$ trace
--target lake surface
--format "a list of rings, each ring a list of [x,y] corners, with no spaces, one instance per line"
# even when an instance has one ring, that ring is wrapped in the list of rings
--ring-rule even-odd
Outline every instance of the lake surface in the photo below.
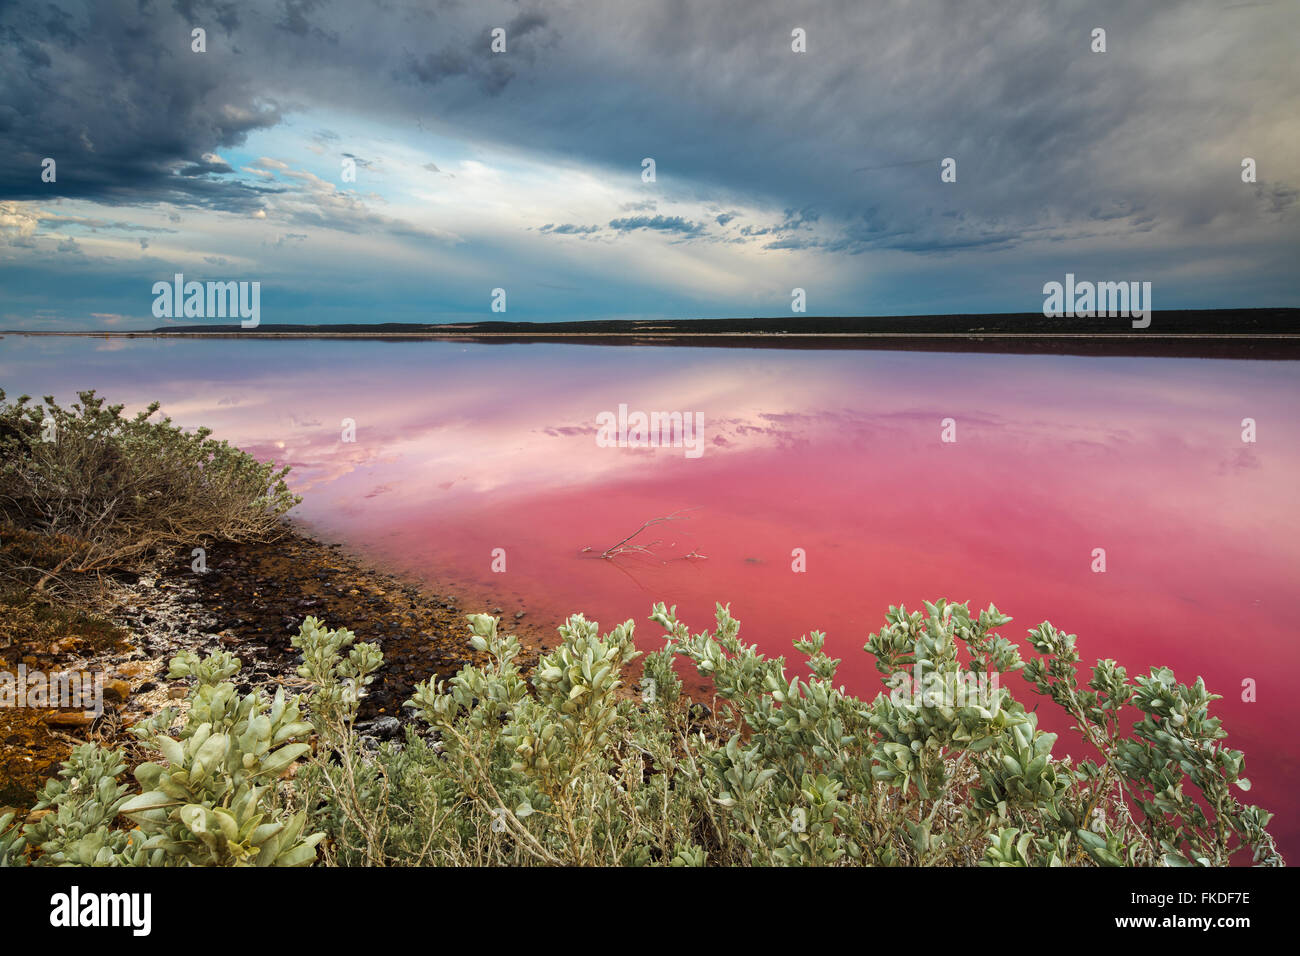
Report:
[[[1078,635],[1084,662],[1114,656],[1133,675],[1166,664],[1185,682],[1204,676],[1256,788],[1245,798],[1278,814],[1273,829],[1289,857],[1300,851],[1295,722],[1300,653],[1294,622],[1300,566],[1300,363],[1185,359],[589,346],[562,344],[480,345],[435,342],[62,339],[7,337],[0,341],[0,386],[8,392],[67,399],[87,387],[133,409],[157,398],[178,424],[201,426],[262,458],[294,466],[290,484],[306,497],[298,513],[311,528],[400,570],[544,622],[578,610],[607,626],[634,617],[643,649],[659,648],[658,629],[644,620],[653,601],[665,600],[696,630],[711,622],[714,601],[729,602],[746,638],[771,654],[791,654],[790,640],[823,629],[848,689],[870,696],[880,687],[863,645],[890,605],[943,597],[997,606],[1015,619],[1002,633],[1017,639],[1043,619]],[[679,447],[600,447],[597,416],[620,408],[702,415],[702,454]],[[594,556],[656,516],[682,515],[633,539],[653,549],[607,561]],[[1050,729],[1065,730],[1047,702],[1038,712]],[[1242,442],[1244,418],[1257,422],[1257,442]],[[1011,677],[1011,690],[1032,706],[1028,685]],[[1247,679],[1256,682],[1257,702],[1241,700]],[[1065,736],[1057,749],[1093,756]],[[494,549],[504,549],[505,573],[493,572]],[[342,441],[345,418],[355,421],[355,442]],[[1105,549],[1105,571],[1095,572],[1094,549]],[[807,571],[791,569],[801,548]]]

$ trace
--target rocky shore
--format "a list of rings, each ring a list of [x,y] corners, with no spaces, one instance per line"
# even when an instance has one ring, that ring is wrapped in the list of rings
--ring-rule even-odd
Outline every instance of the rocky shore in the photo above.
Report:
[[[144,574],[119,576],[105,582],[106,606],[102,617],[55,609],[41,609],[32,622],[15,621],[12,613],[0,635],[0,669],[13,670],[20,664],[46,673],[85,671],[104,675],[104,714],[89,720],[80,711],[0,707],[0,809],[30,807],[35,794],[74,745],[87,740],[129,748],[134,741],[126,729],[186,696],[187,682],[167,680],[168,662],[178,652],[228,650],[244,662],[236,679],[242,693],[256,687],[301,692],[306,683],[295,674],[299,657],[290,640],[305,617],[314,616],[329,626],[350,628],[360,640],[378,643],[386,660],[361,704],[358,732],[381,740],[399,737],[410,713],[403,705],[419,680],[448,677],[479,656],[469,647],[465,613],[495,612],[518,634],[525,651],[519,666],[529,670],[545,650],[540,626],[520,620],[521,610],[467,606],[455,595],[437,594],[373,566],[338,545],[322,543],[286,525],[284,536],[267,543],[214,546],[207,551],[205,571],[194,571],[189,549],[155,561]]]

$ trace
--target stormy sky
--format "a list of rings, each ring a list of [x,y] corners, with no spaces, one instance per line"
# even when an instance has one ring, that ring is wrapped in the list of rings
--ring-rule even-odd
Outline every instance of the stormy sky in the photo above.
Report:
[[[263,323],[790,315],[791,289],[805,289],[808,315],[872,315],[1041,310],[1043,284],[1073,273],[1081,279],[1152,282],[1154,309],[1300,305],[1300,71],[1295,68],[1300,3],[1208,0],[720,0],[673,2],[454,0],[447,2],[124,0],[0,3],[0,329],[125,329],[154,328],[152,284],[162,279],[260,281]],[[507,313],[491,313],[492,289],[506,289]],[[944,159],[955,159],[956,182],[941,181]],[[1245,157],[1255,160],[1255,183],[1242,180]],[[506,52],[493,52],[493,30],[504,30]],[[1105,29],[1105,52],[1093,52],[1095,29]],[[806,36],[806,53],[792,50],[794,30]],[[205,51],[194,51],[194,29],[205,30]],[[654,159],[654,182],[643,180],[644,159]]]

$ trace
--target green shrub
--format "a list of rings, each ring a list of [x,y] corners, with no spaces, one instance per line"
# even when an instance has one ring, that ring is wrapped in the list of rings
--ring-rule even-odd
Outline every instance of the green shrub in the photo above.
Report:
[[[1221,697],[1209,693],[1200,677],[1191,687],[1177,683],[1173,670],[1159,667],[1129,683],[1125,669],[1112,660],[1099,660],[1085,689],[1078,686],[1076,636],[1061,632],[1046,622],[1030,632],[1030,643],[1047,657],[1029,663],[1024,673],[1038,691],[1065,709],[1104,759],[1103,765],[1080,768],[1095,781],[1096,793],[1124,791],[1128,801],[1112,800],[1124,825],[1118,833],[1108,825],[1079,833],[1090,854],[1103,865],[1118,865],[1141,846],[1147,856],[1161,853],[1163,862],[1171,866],[1224,865],[1243,847],[1251,849],[1255,863],[1280,864],[1282,860],[1266,827],[1272,815],[1254,806],[1241,806],[1232,795],[1232,786],[1248,792],[1251,782],[1241,775],[1245,754],[1219,745],[1227,735],[1218,718],[1209,717],[1209,705]],[[1124,706],[1135,707],[1142,715],[1129,737],[1122,734]],[[1140,824],[1134,824],[1129,812],[1129,801],[1142,812]],[[1127,835],[1135,829],[1141,834],[1136,842]]]
[[[185,722],[177,739],[162,732],[177,718],[176,708],[168,708],[132,730],[160,756],[162,761],[141,763],[133,772],[141,791],[133,795],[119,780],[126,767],[122,752],[87,743],[75,749],[55,780],[49,780],[34,809],[39,819],[19,828],[9,815],[0,820],[0,864],[131,866],[216,865],[299,866],[313,863],[323,832],[304,836],[306,813],[288,814],[277,791],[280,776],[311,748],[305,741],[313,726],[301,717],[298,699],[288,700],[280,689],[272,700],[258,690],[241,697],[227,679],[239,670],[240,662],[223,652],[201,660],[189,652],[172,659],[170,678],[195,677]],[[128,830],[114,826],[119,815],[135,825]]]
[[[623,689],[626,667],[637,657],[631,620],[605,634],[578,614],[560,628],[562,642],[526,680],[515,664],[520,645],[488,615],[470,615],[471,645],[490,654],[487,666],[463,668],[451,681],[419,685],[409,704],[434,734],[432,743],[409,731],[405,741],[369,751],[341,724],[331,751],[298,779],[317,782],[306,799],[331,837],[334,863],[777,865],[1223,865],[1244,849],[1260,864],[1281,865],[1263,809],[1239,804],[1228,788],[1248,789],[1239,752],[1224,749],[1203,685],[1178,686],[1167,669],[1131,684],[1113,661],[1099,661],[1086,690],[1077,687],[1074,639],[1045,623],[1030,633],[1031,645],[1047,656],[1023,662],[1018,647],[994,631],[1011,620],[992,606],[972,618],[966,605],[940,601],[917,613],[890,607],[884,627],[865,644],[886,684],[869,702],[847,695],[833,683],[839,662],[826,656],[821,632],[796,641],[811,677],[786,676],[784,658],[768,658],[738,640],[739,624],[719,605],[714,630],[693,634],[662,603],[650,617],[668,632],[665,649],[645,656],[640,700]],[[1101,764],[1053,756],[1055,740],[1002,684],[977,677],[1023,671],[1035,690],[1065,707],[1100,753]],[[670,662],[683,656],[714,683],[716,713],[685,698]],[[1130,738],[1119,733],[1126,704],[1143,713]],[[317,668],[327,674],[343,659],[327,655]]]
[[[206,538],[237,540],[264,537],[278,532],[280,517],[300,500],[283,484],[287,468],[277,471],[222,441],[211,440],[209,428],[187,433],[166,418],[153,419],[160,405],[156,402],[133,417],[122,417],[123,405],[108,405],[92,391],[79,393],[79,402],[64,410],[50,396],[37,406],[26,395],[7,405],[0,389],[0,514],[10,525],[65,544],[66,553],[56,566],[39,570],[80,572],[126,568],[161,547],[195,544]]]
[[[1098,661],[1086,685],[1078,684],[1076,639],[1044,623],[1030,632],[1030,645],[1043,656],[1022,661],[1020,648],[995,632],[1011,620],[992,606],[972,618],[966,605],[938,601],[918,613],[890,607],[883,628],[865,643],[885,684],[870,701],[852,697],[834,683],[840,661],[827,656],[819,631],[794,642],[811,676],[787,676],[784,658],[769,658],[739,640],[739,623],[719,605],[713,629],[694,634],[662,603],[650,615],[667,632],[664,649],[644,655],[634,647],[632,620],[607,632],[576,614],[560,628],[561,643],[526,677],[516,664],[521,646],[489,615],[470,615],[470,644],[489,658],[446,681],[419,684],[409,704],[428,729],[428,738],[408,728],[403,742],[374,746],[355,730],[358,700],[383,662],[378,648],[309,617],[293,640],[304,656],[299,672],[315,686],[306,700],[236,694],[229,680],[240,664],[227,654],[173,659],[172,675],[196,678],[185,726],[176,740],[162,732],[176,716],[170,708],[136,730],[163,758],[135,769],[143,792],[128,797],[121,754],[88,745],[77,749],[36,806],[46,814],[24,826],[0,818],[0,865],[65,863],[107,865],[304,865],[322,857],[332,864],[551,865],[1225,865],[1247,851],[1258,865],[1282,865],[1261,808],[1239,804],[1231,789],[1247,790],[1242,753],[1226,749],[1203,682],[1181,686],[1166,668],[1131,682],[1115,661]],[[1022,672],[1035,691],[1064,708],[1101,757],[1098,763],[1054,756],[1055,741],[1002,683],[978,678]],[[713,683],[712,709],[689,699],[672,668],[681,656]],[[643,657],[640,696],[625,684],[629,664]],[[307,763],[304,738],[315,730],[320,745]],[[1126,736],[1124,707],[1142,715]],[[136,823],[130,831],[114,828],[119,813]],[[293,765],[293,781],[276,781]]]

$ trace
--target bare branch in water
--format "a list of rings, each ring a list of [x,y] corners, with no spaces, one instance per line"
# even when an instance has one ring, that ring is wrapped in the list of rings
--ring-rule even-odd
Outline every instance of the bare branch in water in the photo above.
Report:
[[[600,552],[597,556],[608,560],[625,553],[641,553],[654,555],[653,548],[662,543],[662,539],[656,539],[648,544],[631,543],[633,539],[651,527],[671,521],[688,520],[686,513],[697,509],[689,508],[679,510],[668,515],[649,519],[633,532],[614,544]],[[695,551],[685,557],[703,558],[707,557]],[[583,548],[581,553],[590,553],[596,550],[589,546]]]

